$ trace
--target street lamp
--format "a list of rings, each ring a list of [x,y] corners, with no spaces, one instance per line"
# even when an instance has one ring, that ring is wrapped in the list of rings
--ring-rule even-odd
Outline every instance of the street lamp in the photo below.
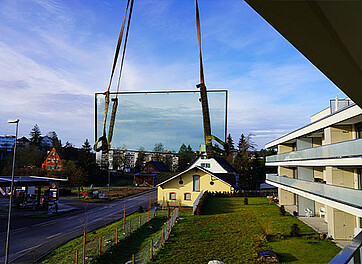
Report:
[[[9,208],[8,213],[7,231],[6,242],[5,260],[5,264],[8,264],[9,260],[9,253],[10,233],[10,225],[11,219],[12,201],[13,195],[14,181],[15,165],[16,151],[18,132],[18,125],[20,120],[18,119],[10,119],[6,122],[11,123],[16,123],[16,132],[14,148],[13,157],[12,172],[12,176],[10,192]]]

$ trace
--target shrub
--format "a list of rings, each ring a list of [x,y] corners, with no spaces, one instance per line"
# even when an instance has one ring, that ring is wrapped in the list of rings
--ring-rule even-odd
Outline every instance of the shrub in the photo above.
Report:
[[[200,215],[204,213],[204,209],[208,198],[209,198],[210,194],[208,191],[205,191],[200,199],[198,204],[197,206],[194,214],[196,215]]]
[[[138,213],[143,213],[144,211],[142,206],[141,204],[138,208]]]
[[[246,196],[244,199],[244,205],[248,205],[248,198]]]
[[[290,234],[292,237],[296,237],[300,235],[300,229],[297,224],[293,224],[291,228]]]
[[[286,213],[284,205],[282,205],[279,207],[280,213],[281,216],[285,216],[285,212]]]

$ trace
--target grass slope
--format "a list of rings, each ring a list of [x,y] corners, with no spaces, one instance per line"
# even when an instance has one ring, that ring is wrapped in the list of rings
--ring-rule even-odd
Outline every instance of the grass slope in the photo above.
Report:
[[[319,240],[318,235],[313,230],[291,215],[280,216],[279,209],[276,205],[269,205],[269,201],[265,198],[249,198],[249,205],[244,205],[242,197],[229,197],[225,198],[210,198],[206,206],[207,215],[195,216],[183,211],[181,217],[185,218],[175,226],[168,241],[157,255],[153,263],[206,263],[211,260],[216,259],[228,263],[257,263],[256,256],[256,250],[271,250],[277,252],[280,262],[307,263],[327,263],[341,250],[330,241]],[[295,222],[301,230],[301,237],[289,237],[291,227]]]

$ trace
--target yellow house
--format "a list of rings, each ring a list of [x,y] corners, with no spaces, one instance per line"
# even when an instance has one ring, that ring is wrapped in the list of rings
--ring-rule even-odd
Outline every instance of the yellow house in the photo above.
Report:
[[[164,205],[168,202],[170,205],[193,206],[195,201],[201,193],[206,191],[215,192],[232,192],[238,188],[237,180],[238,176],[237,172],[222,158],[218,158],[206,159],[205,157],[201,157],[186,170],[158,184],[158,203]]]

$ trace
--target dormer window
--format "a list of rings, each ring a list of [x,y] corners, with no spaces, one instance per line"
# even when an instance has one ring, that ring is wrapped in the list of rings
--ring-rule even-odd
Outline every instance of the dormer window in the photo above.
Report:
[[[210,168],[210,163],[201,163],[201,167],[204,168]]]

